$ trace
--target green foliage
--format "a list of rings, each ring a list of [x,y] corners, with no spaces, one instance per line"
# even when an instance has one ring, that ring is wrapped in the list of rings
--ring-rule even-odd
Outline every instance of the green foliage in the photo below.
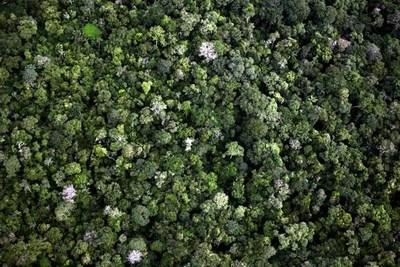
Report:
[[[17,157],[15,156],[11,156],[11,157],[7,159],[4,163],[4,164],[6,171],[8,177],[12,177],[16,176],[17,172],[20,170],[21,166],[21,165]]]
[[[145,94],[148,94],[150,91],[153,84],[152,81],[147,81],[143,82],[141,86]]]
[[[0,0],[0,177],[0,262],[5,266],[224,266],[399,266],[400,248],[400,155],[400,14],[398,1],[323,0],[176,0],[170,1],[118,0],[108,1]]]
[[[309,241],[313,239],[314,232],[313,228],[308,226],[306,223],[302,222],[301,223],[295,224],[289,226],[285,226],[285,233],[279,235],[280,249],[284,249],[288,247],[295,251],[302,247],[306,247]]]
[[[139,205],[132,210],[132,218],[135,223],[141,226],[144,226],[148,224],[149,222],[149,215],[150,215],[149,211],[145,206]]]
[[[82,29],[84,36],[88,38],[95,39],[99,38],[100,37],[102,33],[100,29],[95,25],[91,23],[87,23]]]
[[[30,64],[26,66],[23,73],[23,79],[26,83],[31,84],[37,80],[38,74],[35,69],[35,66],[31,64]]]
[[[65,172],[67,175],[71,175],[78,174],[82,171],[81,170],[80,164],[76,162],[74,162],[67,164],[65,167]]]
[[[239,145],[238,142],[232,142],[226,145],[226,150],[225,155],[230,157],[235,156],[244,156],[244,148]]]
[[[22,17],[20,20],[18,27],[18,31],[21,38],[28,40],[32,38],[37,32],[37,24],[36,20],[32,17]]]

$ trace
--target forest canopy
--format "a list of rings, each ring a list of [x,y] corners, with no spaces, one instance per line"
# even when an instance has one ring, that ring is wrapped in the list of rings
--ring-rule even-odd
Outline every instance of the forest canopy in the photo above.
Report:
[[[395,0],[40,0],[0,0],[0,263],[4,266],[170,266],[203,267],[301,266],[305,267],[400,266],[400,2]]]

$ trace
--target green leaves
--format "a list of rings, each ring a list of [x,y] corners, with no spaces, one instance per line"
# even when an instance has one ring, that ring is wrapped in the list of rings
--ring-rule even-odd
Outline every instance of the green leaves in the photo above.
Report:
[[[78,174],[81,172],[81,168],[80,164],[76,162],[74,162],[67,164],[65,167],[65,172],[67,175],[71,175]]]
[[[396,0],[384,0],[385,7],[360,1],[287,0],[283,1],[231,0],[173,1],[116,0],[58,1],[52,0],[22,1],[1,1],[0,22],[0,178],[0,261],[8,266],[123,266],[141,260],[136,266],[371,266],[394,266],[399,246],[393,241],[400,229],[399,191],[400,163],[398,152],[400,145],[400,43],[396,35],[399,29]],[[16,2],[41,2],[37,4],[21,5]]]
[[[31,17],[23,17],[20,21],[18,27],[19,34],[21,37],[22,38],[28,40],[32,38],[37,32],[37,23],[35,19]]]
[[[20,169],[21,165],[17,157],[15,156],[11,156],[9,159],[8,158],[4,164],[7,174],[8,177],[14,177],[16,174]]]
[[[100,29],[95,25],[91,23],[87,23],[83,28],[82,30],[85,37],[92,39],[98,39],[101,35],[102,33]]]
[[[141,86],[145,94],[147,95],[150,91],[153,84],[153,82],[151,81],[145,81],[143,82],[142,82]]]
[[[132,218],[134,222],[140,226],[144,226],[148,224],[149,222],[149,218],[150,214],[148,209],[144,206],[140,205],[137,205],[132,211]]]
[[[226,145],[226,150],[227,150],[224,155],[227,156],[231,157],[236,156],[244,156],[244,148],[238,144],[238,142],[234,141],[236,142],[232,142]]]

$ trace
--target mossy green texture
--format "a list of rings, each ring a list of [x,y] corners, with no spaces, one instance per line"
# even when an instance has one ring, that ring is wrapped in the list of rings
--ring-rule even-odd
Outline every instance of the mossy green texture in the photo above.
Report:
[[[83,30],[83,32],[84,36],[89,38],[96,39],[100,37],[102,32],[101,31],[97,26],[91,23],[89,23],[85,25],[82,30]]]
[[[110,266],[261,267],[400,266],[400,4],[393,0],[65,0],[2,0],[0,6],[0,266]]]

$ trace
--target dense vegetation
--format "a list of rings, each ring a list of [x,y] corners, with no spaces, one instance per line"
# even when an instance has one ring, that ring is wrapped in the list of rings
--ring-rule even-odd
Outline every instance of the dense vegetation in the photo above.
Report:
[[[400,266],[400,2],[394,0],[99,0],[0,0],[0,262],[5,266],[182,266],[190,267],[207,266],[242,267],[249,266],[345,266]]]

